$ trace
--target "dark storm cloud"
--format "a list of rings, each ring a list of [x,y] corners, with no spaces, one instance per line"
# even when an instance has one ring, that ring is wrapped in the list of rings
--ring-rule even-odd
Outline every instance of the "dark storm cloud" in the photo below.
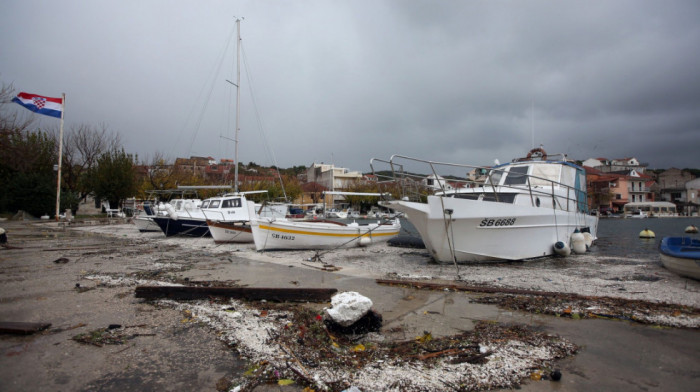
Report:
[[[417,1],[181,2],[62,2],[58,3],[28,2],[4,4],[0,13],[0,78],[17,89],[51,95],[68,93],[68,123],[105,123],[120,134],[127,149],[147,158],[158,151],[172,157],[192,154],[231,157],[233,144],[220,136],[232,137],[232,89],[224,80],[234,80],[234,16],[246,17],[241,26],[246,66],[242,75],[240,161],[273,164],[270,149],[281,167],[325,161],[364,172],[371,157],[387,157],[395,153],[443,161],[489,164],[523,155],[533,144],[577,158],[634,156],[654,167],[700,167],[697,151],[700,139],[700,25],[696,21],[700,6],[695,2],[618,1],[572,2]]]

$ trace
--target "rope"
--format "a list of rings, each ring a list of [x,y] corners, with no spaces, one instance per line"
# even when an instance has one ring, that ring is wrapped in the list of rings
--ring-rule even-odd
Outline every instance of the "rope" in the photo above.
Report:
[[[333,248],[326,249],[325,251],[317,250],[313,258],[314,261],[321,261],[321,256],[322,256],[333,251],[336,251],[351,242],[361,238],[366,235],[370,235],[371,239],[371,233],[378,228],[383,224],[389,222],[389,219],[383,218],[384,221],[379,223],[376,227],[372,228],[368,226],[368,230],[365,234],[360,232],[358,236],[354,237],[347,241]],[[398,219],[399,215],[393,219]]]
[[[454,239],[453,228],[451,222],[451,212],[450,215],[450,219],[446,220],[445,218],[447,214],[444,204],[444,197],[441,196],[440,199],[441,204],[443,213],[443,218],[445,230],[445,234],[447,238],[454,266],[455,266],[457,275],[457,279],[461,279],[458,265],[456,260],[456,256],[454,246],[453,247]],[[448,230],[448,224],[449,226],[449,233]]]

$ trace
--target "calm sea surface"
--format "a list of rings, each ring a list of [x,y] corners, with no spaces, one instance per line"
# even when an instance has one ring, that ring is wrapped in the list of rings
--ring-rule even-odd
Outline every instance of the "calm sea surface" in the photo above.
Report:
[[[696,217],[670,218],[620,219],[601,219],[597,235],[598,239],[592,248],[590,252],[614,256],[637,256],[641,257],[658,254],[658,245],[662,238],[668,236],[689,236],[695,238],[700,238],[699,234],[688,234],[684,233],[685,228],[692,224],[700,228],[700,218]],[[647,228],[655,233],[655,239],[639,239],[639,233]]]

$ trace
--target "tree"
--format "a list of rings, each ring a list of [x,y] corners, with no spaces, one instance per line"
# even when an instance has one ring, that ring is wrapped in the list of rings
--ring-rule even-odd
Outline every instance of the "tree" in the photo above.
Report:
[[[70,128],[65,134],[63,146],[62,180],[69,198],[78,199],[83,199],[93,190],[88,187],[87,174],[96,164],[99,157],[107,151],[118,149],[120,145],[120,139],[118,135],[110,132],[105,124],[95,128],[85,124]]]
[[[16,211],[22,209],[33,215],[38,216],[51,213],[55,208],[56,184],[56,176],[53,170],[53,165],[57,160],[55,140],[47,133],[39,131],[34,132],[18,129],[1,129],[0,137],[0,211]]]
[[[116,208],[127,198],[135,195],[137,187],[134,164],[132,156],[124,152],[123,148],[119,149],[114,148],[102,154],[98,159],[96,165],[92,167],[88,174],[88,180],[89,187],[95,194],[96,199],[101,200],[107,200],[110,204],[110,208]]]

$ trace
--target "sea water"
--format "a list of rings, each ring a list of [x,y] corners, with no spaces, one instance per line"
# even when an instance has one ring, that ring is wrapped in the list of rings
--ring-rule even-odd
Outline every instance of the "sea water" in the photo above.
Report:
[[[689,234],[684,232],[686,227],[693,225],[700,228],[700,217],[670,217],[668,218],[622,218],[600,219],[596,242],[591,249],[591,253],[609,256],[618,256],[644,258],[658,258],[658,244],[664,236],[687,236],[695,238],[700,238],[697,234]],[[655,233],[655,238],[647,239],[639,237],[640,231],[648,229]]]

